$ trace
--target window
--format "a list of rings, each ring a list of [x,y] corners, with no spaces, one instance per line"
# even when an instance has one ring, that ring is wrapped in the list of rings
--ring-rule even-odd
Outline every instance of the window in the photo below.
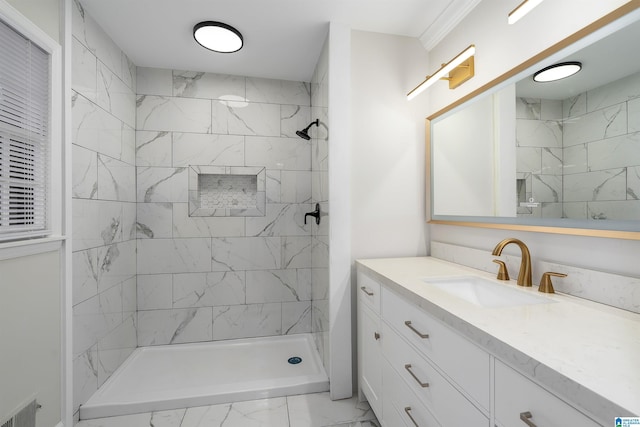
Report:
[[[51,141],[49,128],[50,116],[51,59],[49,54],[0,19],[0,241],[42,236],[49,234],[49,169],[51,149]]]

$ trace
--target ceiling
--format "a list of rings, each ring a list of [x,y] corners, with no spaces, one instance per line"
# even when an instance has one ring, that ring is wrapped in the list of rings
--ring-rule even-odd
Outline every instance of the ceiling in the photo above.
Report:
[[[434,46],[452,28],[482,0],[107,0],[80,0],[83,6],[137,66],[176,69],[300,81],[310,81],[331,22],[346,24],[353,29],[419,38],[427,50]],[[233,26],[243,34],[245,44],[242,50],[233,54],[225,54],[208,51],[196,44],[191,36],[194,24],[204,20],[221,21]]]

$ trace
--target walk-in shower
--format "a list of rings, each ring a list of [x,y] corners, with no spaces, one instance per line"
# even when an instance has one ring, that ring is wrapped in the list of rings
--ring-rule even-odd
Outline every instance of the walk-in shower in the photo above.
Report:
[[[83,418],[322,391],[331,389],[332,399],[351,396],[349,316],[340,319],[336,328],[330,310],[349,306],[347,294],[333,304],[330,248],[328,69],[329,48],[325,45],[311,82],[227,75],[212,72],[135,67],[79,3],[73,1],[74,75],[73,95],[73,340],[74,410]],[[100,88],[97,98],[95,84],[105,76],[120,84]],[[228,94],[242,97],[243,103],[228,103]],[[110,47],[92,51],[94,45]],[[106,99],[119,100],[107,106]]]

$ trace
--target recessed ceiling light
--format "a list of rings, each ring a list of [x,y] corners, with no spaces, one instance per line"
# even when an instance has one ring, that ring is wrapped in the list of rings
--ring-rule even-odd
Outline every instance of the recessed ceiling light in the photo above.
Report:
[[[533,80],[537,82],[549,82],[562,79],[573,75],[581,70],[582,66],[581,62],[563,62],[546,67],[536,72],[533,77]]]
[[[210,21],[205,21],[195,25],[193,29],[193,34],[194,38],[199,44],[207,49],[217,52],[224,53],[232,53],[240,50],[243,46],[243,38],[240,32],[232,26],[220,22]]]

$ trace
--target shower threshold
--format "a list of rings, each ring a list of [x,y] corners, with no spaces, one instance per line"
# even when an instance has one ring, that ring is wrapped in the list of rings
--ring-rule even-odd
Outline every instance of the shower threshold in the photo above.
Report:
[[[311,334],[296,335],[230,340],[204,343],[169,345],[137,348],[129,357],[80,409],[80,419],[87,419],[208,405],[291,395],[329,391],[329,383]]]

